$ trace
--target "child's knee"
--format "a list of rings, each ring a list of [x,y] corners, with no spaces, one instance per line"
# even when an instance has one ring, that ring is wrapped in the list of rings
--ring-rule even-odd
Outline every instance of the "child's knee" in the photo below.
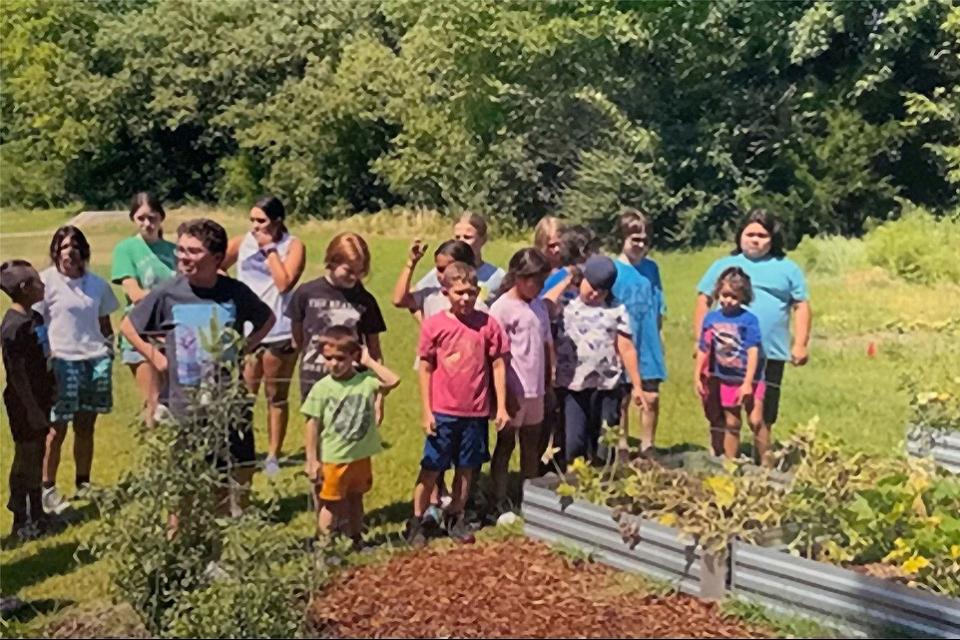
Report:
[[[655,412],[659,410],[660,402],[660,396],[659,392],[645,391],[643,393],[647,406],[647,410]]]

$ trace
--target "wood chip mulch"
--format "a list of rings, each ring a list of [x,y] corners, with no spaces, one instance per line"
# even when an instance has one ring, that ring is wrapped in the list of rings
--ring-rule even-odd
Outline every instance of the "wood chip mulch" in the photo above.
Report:
[[[431,549],[400,555],[385,563],[347,570],[315,598],[310,610],[314,629],[325,637],[640,637],[767,637],[768,632],[721,615],[716,605],[681,594],[655,595],[615,588],[615,571],[595,563],[574,563],[540,543],[523,539],[445,549]]]

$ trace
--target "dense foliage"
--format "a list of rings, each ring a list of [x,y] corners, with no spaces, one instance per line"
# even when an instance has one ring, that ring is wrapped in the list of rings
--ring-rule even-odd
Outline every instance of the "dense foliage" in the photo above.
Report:
[[[960,8],[950,0],[808,2],[532,2],[387,0],[255,2],[6,0],[2,6],[2,203],[24,206],[50,205],[76,197],[100,205],[121,200],[136,189],[152,188],[173,200],[187,198],[246,201],[265,189],[279,194],[301,214],[327,216],[403,203],[446,210],[468,207],[522,222],[552,210],[574,219],[609,220],[622,203],[642,206],[655,216],[664,243],[695,244],[723,232],[742,206],[766,205],[789,219],[794,242],[807,233],[859,234],[868,220],[895,217],[907,202],[939,212],[957,208],[960,179]]]

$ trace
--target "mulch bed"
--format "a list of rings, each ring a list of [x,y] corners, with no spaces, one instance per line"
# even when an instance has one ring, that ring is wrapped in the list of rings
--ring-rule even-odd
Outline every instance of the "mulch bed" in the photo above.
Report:
[[[615,571],[599,564],[572,562],[542,544],[521,538],[503,542],[446,549],[428,549],[395,557],[388,562],[347,570],[316,598],[310,610],[314,628],[324,637],[642,637],[768,637],[769,632],[723,616],[715,605],[681,594],[657,595],[615,588]]]

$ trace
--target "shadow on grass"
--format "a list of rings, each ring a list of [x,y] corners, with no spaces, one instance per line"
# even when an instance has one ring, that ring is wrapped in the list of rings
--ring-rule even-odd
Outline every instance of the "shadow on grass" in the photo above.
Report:
[[[79,542],[66,542],[60,544],[44,547],[32,554],[15,562],[4,564],[3,571],[2,590],[4,594],[15,594],[24,588],[38,583],[52,576],[68,573],[80,566],[91,562],[93,558],[86,552],[78,552]]]
[[[4,630],[4,637],[29,637],[34,634],[36,630],[28,629],[17,629],[21,625],[25,625],[38,616],[53,613],[76,603],[71,600],[41,599],[30,601],[25,601],[23,606],[3,617],[4,622],[13,623]]]

